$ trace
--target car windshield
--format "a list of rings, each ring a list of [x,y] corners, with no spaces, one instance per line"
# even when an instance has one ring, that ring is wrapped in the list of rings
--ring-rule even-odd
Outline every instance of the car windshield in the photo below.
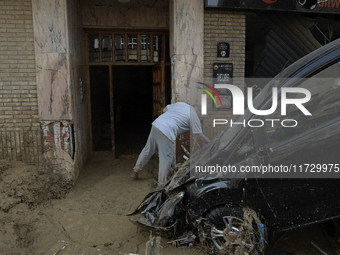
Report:
[[[218,150],[226,149],[230,143],[244,127],[242,126],[244,125],[236,125],[228,128],[221,133],[216,141],[218,144]],[[259,109],[260,107],[271,94],[272,92],[272,88],[274,87],[278,87],[280,83],[281,85],[282,83],[282,79],[273,79],[268,83],[254,99],[253,101],[253,105],[255,109]],[[242,122],[244,121],[246,122],[254,115],[250,112],[249,108],[246,108],[244,115],[239,116],[235,121],[236,122]]]
[[[205,166],[210,160],[214,160],[215,157],[219,159],[228,160],[228,164],[232,164],[240,161],[254,152],[253,134],[249,128],[245,128],[242,124],[247,122],[252,119],[259,117],[255,115],[247,108],[242,116],[241,114],[234,122],[244,122],[239,125],[234,125],[225,129],[207,144],[192,155],[188,161],[184,163],[174,175],[167,187],[167,192],[193,179],[197,179],[197,176],[190,176],[190,169],[196,166]],[[267,84],[255,98],[252,102],[254,108],[260,110],[271,107],[271,103],[272,93],[272,88],[277,86],[278,92],[282,86],[295,86],[302,83],[304,78],[308,79],[316,74],[315,72],[321,71],[330,66],[334,65],[336,76],[337,77],[339,67],[337,62],[339,61],[339,40],[326,45],[312,53],[302,58],[285,69],[269,82],[265,82],[260,84]],[[267,133],[269,140],[274,138],[271,130],[267,128]],[[231,163],[228,151],[234,152]],[[332,105],[338,107],[339,103],[335,100]],[[334,85],[338,90],[340,82],[339,82]],[[301,79],[297,83],[296,79]],[[328,73],[325,77],[329,77]],[[278,109],[280,109],[278,104]]]

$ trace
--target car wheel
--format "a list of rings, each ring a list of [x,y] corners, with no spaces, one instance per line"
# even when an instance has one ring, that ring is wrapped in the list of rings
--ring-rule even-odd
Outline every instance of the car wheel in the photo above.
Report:
[[[212,252],[218,254],[260,254],[264,251],[266,239],[266,231],[265,227],[261,222],[256,212],[251,208],[227,205],[225,206],[220,206],[210,209],[199,222],[199,234],[201,243]]]

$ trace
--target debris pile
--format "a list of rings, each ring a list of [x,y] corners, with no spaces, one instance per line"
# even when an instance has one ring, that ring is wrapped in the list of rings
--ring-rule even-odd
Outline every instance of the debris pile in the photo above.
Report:
[[[71,184],[64,183],[63,178],[59,175],[52,174],[40,166],[28,165],[20,162],[1,160],[0,165],[0,211],[7,212],[17,204],[24,203],[33,206],[44,202],[51,199],[58,199],[64,197],[67,192],[71,188]]]

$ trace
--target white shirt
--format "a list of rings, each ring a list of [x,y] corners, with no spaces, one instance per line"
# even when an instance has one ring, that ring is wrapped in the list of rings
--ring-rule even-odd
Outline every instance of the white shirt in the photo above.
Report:
[[[174,104],[166,105],[168,110],[157,118],[152,124],[152,125],[158,129],[166,136],[172,141],[176,140],[177,136],[191,129],[193,134],[198,134],[202,133],[201,124],[200,126],[200,121],[193,107],[183,102],[178,102]]]

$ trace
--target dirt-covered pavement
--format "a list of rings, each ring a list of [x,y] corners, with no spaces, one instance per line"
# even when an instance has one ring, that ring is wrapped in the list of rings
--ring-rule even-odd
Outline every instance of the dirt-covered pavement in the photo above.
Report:
[[[131,170],[138,155],[122,155],[119,159],[115,159],[110,152],[96,152],[89,163],[81,173],[74,188],[66,195],[68,185],[60,181],[58,177],[49,175],[40,167],[29,166],[15,162],[10,163],[2,162],[0,173],[1,180],[0,191],[0,254],[30,254],[34,255],[43,254],[73,255],[88,254],[145,254],[145,246],[149,238],[150,232],[139,229],[130,223],[126,215],[138,206],[141,201],[150,190],[155,188],[157,169],[157,160],[151,160],[142,173],[140,180],[134,181],[130,178]],[[322,254],[318,248],[327,254],[338,254],[335,247],[340,247],[339,234],[335,227],[333,233],[327,230],[329,226],[319,224],[309,227],[287,232],[269,247],[267,254]],[[203,254],[198,247],[189,248],[185,247],[176,248],[172,246],[169,239],[161,238],[161,254]]]
[[[48,184],[39,188],[35,187],[36,194],[31,196],[45,196],[39,201],[25,201],[15,196],[13,204],[0,212],[0,254],[55,254],[59,255],[66,254],[74,255],[79,254],[123,254],[127,253],[145,254],[145,245],[149,238],[150,233],[139,229],[130,223],[126,215],[133,210],[150,190],[155,188],[156,181],[151,171],[158,168],[155,160],[150,161],[142,175],[140,180],[134,181],[130,178],[131,170],[138,156],[123,156],[115,160],[111,153],[102,152],[94,154],[92,159],[80,176],[74,188],[63,198],[64,193],[63,189],[55,192],[60,195],[54,197],[60,199],[46,200],[53,198],[49,191]],[[196,254],[201,252],[195,248],[176,248],[166,242],[172,241],[161,238],[162,254]],[[42,169],[17,163],[17,167],[32,172],[37,171],[38,175],[44,175]],[[33,181],[26,184],[29,186],[47,182],[44,178],[39,179],[33,174]],[[5,187],[11,194],[17,190],[14,185]],[[9,167],[5,174],[16,169]],[[12,178],[10,182],[15,183],[17,178]],[[2,195],[7,196],[7,200],[13,199],[4,193]],[[30,193],[26,185],[26,192]]]

